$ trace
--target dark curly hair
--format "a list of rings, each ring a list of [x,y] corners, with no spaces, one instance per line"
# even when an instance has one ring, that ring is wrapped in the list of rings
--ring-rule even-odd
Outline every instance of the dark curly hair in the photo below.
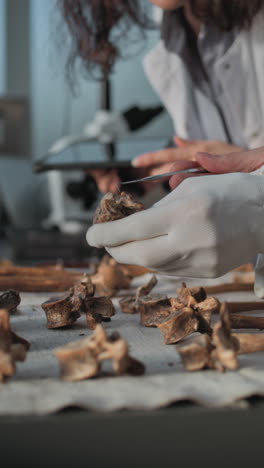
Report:
[[[190,0],[190,3],[193,14],[203,21],[204,23],[208,23],[224,31],[229,31],[235,29],[249,29],[256,15],[264,6],[264,0]]]
[[[133,26],[137,26],[142,33],[146,28],[153,28],[154,24],[148,15],[147,4],[142,0],[58,0],[73,40],[68,62],[68,70],[72,69],[77,57],[81,58],[87,70],[90,71],[99,66],[103,75],[107,75],[111,70],[117,58],[121,57],[121,51],[124,39],[128,39]],[[212,24],[224,31],[231,30],[235,28],[240,29],[249,28],[254,18],[264,5],[264,0],[189,0],[193,14],[204,22]]]
[[[129,40],[129,38],[135,40],[135,24],[142,37],[146,29],[154,28],[155,26],[148,14],[146,3],[141,0],[58,0],[62,10],[63,16],[69,29],[72,39],[72,48],[69,55],[67,66],[69,73],[73,69],[76,59],[80,58],[89,72],[99,67],[105,76],[110,72],[117,58],[121,56],[121,50]]]

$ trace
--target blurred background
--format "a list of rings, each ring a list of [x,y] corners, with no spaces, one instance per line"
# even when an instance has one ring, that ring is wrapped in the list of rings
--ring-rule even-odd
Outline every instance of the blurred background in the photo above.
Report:
[[[69,32],[64,24],[57,0],[0,0],[0,179],[1,257],[12,257],[18,261],[30,262],[35,259],[52,260],[59,258],[75,262],[90,254],[83,235],[91,221],[94,207],[101,196],[93,180],[82,167],[82,163],[99,161],[128,160],[147,150],[162,148],[172,135],[172,124],[145,76],[142,64],[143,56],[158,42],[159,30],[147,31],[145,39],[136,37],[126,49],[123,60],[119,61],[107,84],[87,77],[80,66],[71,85],[67,75],[66,65],[70,44]],[[119,127],[115,134],[115,145],[108,141],[96,141],[98,135],[90,142],[86,132],[96,132],[95,126],[102,117],[99,109],[105,109],[115,123],[124,112],[130,119],[124,135]],[[82,140],[84,135],[85,142],[68,147],[68,142]],[[39,174],[32,172],[37,166]],[[56,152],[48,153],[51,148]]]

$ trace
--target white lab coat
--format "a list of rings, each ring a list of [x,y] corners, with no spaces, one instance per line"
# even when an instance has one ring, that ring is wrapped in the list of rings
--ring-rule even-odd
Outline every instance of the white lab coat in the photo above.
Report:
[[[262,11],[256,18],[250,30],[240,32],[229,49],[215,64],[215,70],[225,97],[228,101],[233,117],[240,128],[244,141],[236,143],[251,149],[264,145],[264,15]],[[197,88],[193,86],[191,77],[183,61],[180,56],[167,50],[163,41],[160,41],[156,47],[149,53],[144,62],[145,71],[151,83],[171,116],[174,123],[176,133],[183,138],[192,139],[214,139],[226,141],[226,137],[214,104]],[[264,255],[260,254],[257,262],[255,292],[260,297],[264,297]],[[199,120],[197,118],[197,107],[194,113],[194,106],[198,107]]]
[[[253,148],[264,145],[264,15],[262,11],[256,18],[253,25],[249,31],[243,31],[238,34],[235,40],[224,56],[215,63],[215,69],[226,99],[231,107],[232,114],[236,120],[236,125],[240,126],[244,141],[236,143],[249,148]],[[148,55],[144,61],[145,71],[150,81],[172,118],[177,134],[183,138],[196,139],[217,139],[225,142],[226,137],[219,120],[219,116],[214,104],[197,88],[193,86],[191,77],[181,57],[167,50],[162,40]],[[194,111],[194,95],[196,107],[198,104],[199,119]]]

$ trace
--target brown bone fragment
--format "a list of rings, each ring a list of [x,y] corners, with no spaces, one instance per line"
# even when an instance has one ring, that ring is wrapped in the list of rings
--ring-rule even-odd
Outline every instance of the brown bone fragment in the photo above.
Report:
[[[172,311],[173,312],[180,310],[182,310],[184,306],[184,304],[183,304],[179,301],[178,297],[174,297],[170,299],[170,300]]]
[[[92,348],[89,337],[82,340],[70,343],[56,350],[55,354],[59,361],[60,362],[62,378],[67,381],[78,381],[90,378],[98,375],[100,371],[100,363],[97,358],[98,352],[96,342]]]
[[[148,296],[152,290],[153,290],[156,285],[158,281],[155,275],[153,275],[147,284],[144,285],[138,288],[136,292],[136,301],[138,301],[140,297],[144,296]]]
[[[90,277],[86,276],[83,277],[82,282],[75,284],[72,289],[71,287],[70,294],[71,298],[70,299],[72,306],[72,311],[75,312],[86,312],[86,307],[85,305],[87,300],[94,296],[95,291],[95,287],[94,285],[91,281]]]
[[[220,302],[214,297],[208,297],[204,301],[197,303],[199,304],[194,305],[194,309],[200,314],[205,317],[209,314],[215,313],[219,312],[220,308]]]
[[[18,345],[23,347],[25,351],[28,351],[30,348],[30,343],[25,339],[16,334],[15,332],[11,330],[12,344],[14,345]]]
[[[261,330],[264,329],[264,317],[244,316],[246,315],[236,314],[235,314],[230,316],[231,328],[234,329],[244,329],[242,328],[251,329],[257,329]]]
[[[236,283],[250,283],[254,284],[255,280],[255,272],[249,272],[247,273],[237,274],[233,275],[233,282]]]
[[[247,263],[249,264],[244,264],[232,270],[232,271],[238,273],[236,272],[243,273],[249,273],[254,271],[254,267],[252,263]]]
[[[166,344],[175,343],[194,332],[206,333],[211,335],[212,331],[210,324],[212,313],[218,311],[220,307],[220,303],[216,298],[212,297],[207,298],[204,288],[188,288],[184,282],[183,285],[178,291],[178,297],[169,299],[166,305],[147,297],[140,300],[141,323],[146,326],[158,326],[164,335],[164,340]]]
[[[215,346],[215,350],[212,352],[212,356],[215,362],[215,368],[221,371],[225,369],[233,370],[238,368],[238,364],[237,353],[239,348],[239,344],[237,339],[231,335],[231,325],[229,313],[226,303],[222,303],[220,311],[220,321],[215,324],[213,328],[212,342]]]
[[[186,370],[191,371],[197,371],[211,367],[211,353],[213,348],[210,337],[207,335],[202,335],[191,340],[188,343],[176,346],[181,358],[184,366]]]
[[[204,301],[206,298],[206,292],[204,288],[202,287],[198,287],[188,288],[185,283],[183,283],[181,288],[177,291],[179,303],[180,302],[185,306],[189,307],[188,306],[192,305],[193,301],[194,299],[194,303],[198,303]]]
[[[30,346],[29,342],[15,334],[11,329],[9,313],[7,310],[3,309],[0,312],[0,382],[4,382],[6,378],[11,376],[15,374],[16,368],[15,361],[24,361],[26,357],[26,353]]]
[[[139,311],[139,305],[135,300],[135,296],[124,296],[119,302],[120,307],[123,313],[128,314],[137,314]]]
[[[241,333],[232,335],[239,341],[239,354],[244,354],[257,352],[264,351],[264,334],[256,333],[257,334]]]
[[[136,296],[127,296],[123,298],[119,301],[119,304],[123,313],[134,314],[138,313],[139,311],[140,297],[149,295],[152,290],[156,285],[158,281],[156,277],[157,276],[152,276],[152,277],[147,284],[142,286],[138,288],[136,292]]]
[[[178,297],[170,299],[172,312],[168,318],[159,323],[158,325],[164,336],[164,340],[166,344],[176,343],[195,332],[205,333],[212,335],[211,320],[212,313],[218,311],[220,307],[220,303],[216,298],[212,297],[207,298],[204,288],[188,288],[184,282],[182,286],[178,291]]]
[[[165,344],[171,344],[176,343],[193,333],[198,331],[199,323],[197,317],[194,312],[192,308],[185,307],[181,311],[175,312],[171,315],[165,320],[157,325],[163,334]]]
[[[240,301],[242,302],[227,302],[227,306],[230,313],[235,313],[252,311],[257,310],[263,310],[264,312],[264,301],[251,301],[245,302]]]
[[[12,313],[16,312],[17,308],[21,301],[20,294],[16,291],[11,289],[0,294],[0,309],[4,309],[10,311],[8,312]]]
[[[115,315],[115,309],[111,300],[109,297],[92,297],[86,299],[85,304],[86,310],[85,310],[87,322],[88,329],[95,329],[97,324],[103,321],[109,321],[112,316]]]
[[[76,320],[80,317],[80,312],[76,311],[74,313],[71,299],[71,295],[67,295],[60,298],[52,298],[42,304],[42,307],[45,312],[47,320],[47,327],[50,329],[67,327],[73,325]]]
[[[114,296],[119,290],[124,289],[129,289],[131,281],[131,278],[125,275],[124,271],[116,261],[112,258],[108,256],[105,256],[100,264],[96,273],[90,277],[92,282],[96,287],[96,292],[101,295],[106,296]]]
[[[72,277],[66,276],[59,277],[45,276],[30,276],[24,277],[19,275],[15,276],[0,276],[0,291],[5,291],[9,289],[13,289],[17,290],[21,292],[65,292],[75,284],[78,279],[81,280],[83,275],[82,274],[77,276]]]
[[[117,375],[123,375],[127,373],[133,375],[140,375],[144,374],[145,368],[143,364],[129,355],[129,348],[127,342],[119,336],[117,336],[116,339],[112,339],[105,343],[105,349],[99,357],[100,361],[112,359],[113,365],[113,369]]]
[[[254,283],[225,283],[221,284],[212,286],[205,286],[204,288],[207,294],[215,294],[229,292],[249,291],[253,291],[254,287]]]
[[[93,297],[95,291],[95,287],[89,276],[83,278],[82,283],[78,283],[71,288],[69,293],[61,298],[50,299],[50,300],[41,305],[46,314],[48,328],[60,328],[70,326],[72,326],[82,313],[86,314],[88,328],[95,329],[97,323],[104,321],[109,321],[111,316],[115,315],[115,310],[111,300],[109,297]]]
[[[97,324],[101,323],[102,321],[101,317],[99,315],[91,314],[87,313],[86,316],[87,325],[88,329],[93,330],[96,328]]]
[[[141,375],[144,371],[144,365],[130,356],[128,350],[128,345],[118,334],[108,337],[105,331],[101,325],[98,324],[93,335],[82,340],[74,342],[56,350],[55,354],[60,363],[62,376],[63,379],[69,381],[78,381],[97,376],[100,374],[102,361],[111,359],[113,364],[114,371],[119,375],[129,373]]]
[[[120,264],[119,265],[120,267],[126,276],[132,279],[152,272],[152,271],[145,267],[140,266],[136,265]]]
[[[87,298],[85,302],[86,308],[86,313],[89,312],[94,312],[106,318],[112,317],[115,313],[115,309],[112,302],[110,298],[106,296],[107,297],[95,297]]]
[[[229,317],[229,313],[226,304],[222,304],[220,312],[220,320],[214,325],[212,337],[206,334],[202,337],[197,337],[189,341],[185,344],[177,346],[177,349],[181,356],[184,365],[186,369],[192,371],[204,369],[214,369],[222,372],[226,369],[233,370],[238,368],[238,361],[237,357],[239,348],[239,341],[236,336],[231,334],[231,325]]]
[[[8,267],[0,267],[0,276],[11,276],[32,277],[30,276],[37,277],[37,276],[42,278],[45,277],[47,278],[52,277],[60,278],[59,277],[77,278],[81,275],[78,272],[66,270],[62,267],[57,265],[53,267],[24,267],[12,265]]]
[[[81,273],[64,270],[63,268],[53,267],[23,267],[13,265],[0,268],[0,290],[3,291],[10,289],[14,289],[22,292],[61,291],[65,291],[74,285],[77,281],[81,279],[82,275]]]
[[[65,327],[72,326],[74,323],[80,316],[82,312],[85,312],[85,300],[90,297],[94,294],[94,287],[90,281],[90,280],[86,278],[84,283],[80,283],[74,286],[67,295],[59,298],[52,298],[42,304],[42,307],[45,312],[47,319],[47,327],[52,329]]]
[[[65,292],[77,282],[82,280],[83,274],[78,272],[65,270],[62,265],[34,267],[26,267],[16,266],[5,262],[2,266],[0,264],[0,290],[4,291],[8,289],[15,289],[26,292],[49,292]],[[129,265],[117,264],[129,281],[133,278],[151,272],[144,267],[133,265]],[[75,265],[76,268],[81,265]]]
[[[163,321],[170,316],[172,311],[171,306],[170,300],[166,296],[157,295],[142,297],[139,304],[139,310],[141,318],[141,325],[148,327],[157,327],[158,324]]]
[[[157,325],[163,334],[165,344],[171,344],[176,343],[180,341],[195,332],[205,333],[211,336],[212,330],[210,325],[211,319],[211,312],[209,311],[203,316],[190,307],[184,307],[183,309],[173,313],[166,319],[162,322]]]
[[[264,328],[264,317],[254,317],[237,314],[231,314],[227,303],[222,303],[220,310],[220,320],[214,325],[212,336],[207,333],[206,337],[201,337],[195,338],[181,346],[176,346],[181,356],[184,365],[187,370],[215,369],[219,371],[223,371],[227,369],[234,370],[238,368],[238,354],[250,353],[260,351],[264,351],[264,334],[231,334],[231,328]],[[236,302],[235,304],[235,312],[239,310]],[[246,308],[251,303],[245,303]]]
[[[144,209],[144,205],[136,200],[130,193],[122,192],[117,194],[109,193],[106,194],[101,201],[100,204],[95,213],[93,222],[94,224],[103,223],[120,219],[128,216]]]

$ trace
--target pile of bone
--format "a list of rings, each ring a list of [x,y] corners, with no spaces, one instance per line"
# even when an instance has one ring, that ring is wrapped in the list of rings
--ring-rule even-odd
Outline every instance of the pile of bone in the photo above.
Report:
[[[219,371],[232,370],[238,369],[239,365],[238,354],[243,354],[252,353],[260,351],[264,351],[264,334],[236,333],[232,333],[232,323],[231,316],[226,303],[223,303],[220,308],[220,318],[213,327],[212,333],[196,337],[182,345],[178,345],[177,349],[181,356],[184,367],[190,371],[195,371],[205,369],[214,369]],[[250,317],[254,319],[263,321],[263,317]]]
[[[7,378],[13,376],[16,371],[16,361],[24,361],[26,358],[26,354],[30,347],[30,343],[16,334],[11,328],[9,311],[6,309],[1,309],[0,312],[0,382],[5,382]]]
[[[52,297],[41,305],[46,315],[48,328],[61,328],[73,326],[82,313],[86,315],[88,329],[94,329],[98,323],[111,321],[111,317],[115,314],[115,309],[111,299],[115,295],[121,290],[125,290],[129,289],[133,277],[142,275],[147,271],[145,268],[119,264],[112,258],[106,255],[99,264],[96,272],[92,275],[84,275],[63,297]]]
[[[57,298],[52,298],[42,304],[42,307],[45,312],[47,320],[47,327],[51,329],[69,327],[73,325],[81,315],[82,313],[86,315],[88,329],[95,329],[97,324],[106,321],[110,321],[112,316],[115,314],[115,309],[109,296],[104,296],[94,297],[95,287],[90,278],[88,276],[78,283],[64,296]]]
[[[15,333],[11,328],[10,315],[16,312],[21,300],[19,293],[14,290],[9,290],[0,294],[0,382],[5,382],[7,378],[13,376],[16,371],[16,361],[25,361],[27,352],[30,347],[30,343]]]
[[[176,346],[185,368],[190,371],[206,369],[215,369],[220,371],[237,369],[239,365],[237,355],[264,350],[264,334],[250,334],[246,333],[232,334],[232,329],[264,329],[264,317],[256,317],[244,315],[237,313],[259,307],[259,303],[250,302],[236,303],[221,303],[214,297],[207,297],[206,290],[202,287],[188,288],[184,282],[176,297],[170,298],[158,295],[149,295],[157,283],[157,279],[154,275],[147,284],[137,289],[136,295],[123,298],[119,301],[121,309],[124,313],[140,313],[140,321],[143,326],[159,328],[163,335],[165,344],[175,344],[184,340],[184,344]],[[213,314],[219,314],[219,320],[212,326],[212,320]],[[198,332],[202,335],[186,340],[190,335]]]
[[[103,370],[101,369],[103,361],[111,360],[114,372],[118,375],[130,374],[133,375],[142,375],[145,369],[143,364],[129,355],[129,350],[127,342],[116,332],[108,336],[102,325],[97,325],[94,333],[90,336],[78,341],[73,342],[56,350],[55,354],[60,363],[62,378],[68,381],[78,381],[89,378],[99,376]]]
[[[108,336],[102,326],[97,324],[103,321],[108,321],[115,312],[111,299],[107,297],[94,297],[95,288],[90,279],[83,282],[78,283],[70,290],[68,294],[60,298],[48,301],[42,305],[47,317],[47,328],[62,328],[72,326],[80,316],[82,312],[86,314],[88,327],[95,330],[92,335],[81,340],[74,342],[55,350],[55,354],[60,363],[62,378],[69,381],[76,381],[98,376],[102,373],[102,362],[111,360],[115,375],[142,375],[146,369],[142,363],[130,356],[127,342],[116,332]],[[16,362],[25,360],[31,344],[12,330],[10,320],[10,314],[15,312],[21,300],[19,295],[16,291],[10,290],[0,295],[0,306],[6,307],[0,310],[0,383],[5,382],[16,373]]]
[[[163,334],[165,344],[171,344],[179,342],[194,332],[206,333],[211,334],[211,322],[212,314],[219,311],[220,303],[215,297],[207,297],[203,287],[188,289],[185,284],[178,292],[178,296],[174,298],[169,298],[165,296],[149,294],[158,282],[154,275],[147,285],[138,288],[135,296],[129,296],[121,299],[119,303],[122,311],[125,313],[140,313],[140,320],[142,325],[148,327],[158,327]]]

